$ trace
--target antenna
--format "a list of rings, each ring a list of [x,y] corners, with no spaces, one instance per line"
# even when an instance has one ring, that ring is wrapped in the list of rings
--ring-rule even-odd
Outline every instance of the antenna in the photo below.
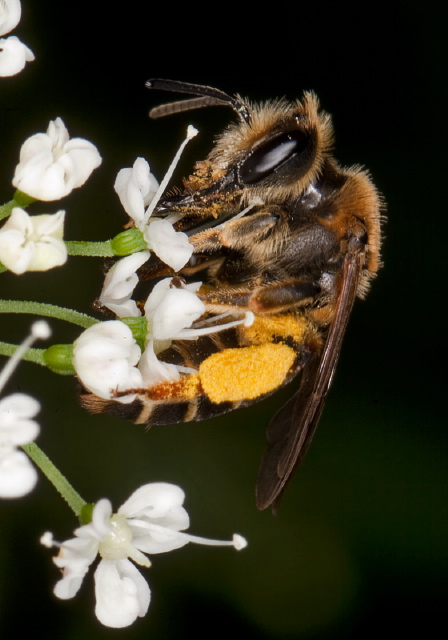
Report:
[[[165,104],[154,108],[149,112],[150,118],[158,118],[177,113],[210,106],[230,106],[244,122],[250,122],[250,114],[246,104],[242,102],[239,98],[230,96],[222,91],[208,86],[198,85],[179,81],[160,79],[150,79],[145,84],[146,88],[183,93],[199,96],[200,97]]]

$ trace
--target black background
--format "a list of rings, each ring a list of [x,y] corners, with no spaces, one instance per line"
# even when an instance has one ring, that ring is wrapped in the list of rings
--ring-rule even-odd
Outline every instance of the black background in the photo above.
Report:
[[[0,628],[3,633],[52,638],[100,638],[118,634],[127,638],[181,638],[190,633],[201,639],[219,632],[260,639],[375,637],[379,635],[431,634],[445,619],[447,553],[446,448],[445,409],[446,315],[445,309],[446,205],[442,196],[446,149],[445,80],[444,21],[437,2],[397,2],[351,5],[344,3],[277,3],[242,14],[234,4],[159,7],[147,2],[85,5],[42,0],[23,2],[23,21],[15,31],[37,56],[17,77],[0,79],[0,114],[2,129],[1,198],[6,202],[12,195],[10,183],[23,139],[47,128],[49,120],[61,115],[72,136],[84,137],[97,144],[104,162],[84,187],[59,203],[35,204],[32,212],[67,210],[67,239],[101,240],[115,235],[126,220],[112,187],[117,171],[143,155],[160,181],[190,122],[201,130],[184,155],[176,181],[207,153],[215,136],[234,117],[228,109],[212,109],[151,122],[147,109],[172,97],[144,89],[146,78],[163,77],[207,84],[257,100],[283,96],[294,100],[305,89],[315,89],[324,108],[332,114],[336,132],[336,156],[344,165],[361,164],[369,168],[389,207],[383,254],[385,264],[366,301],[355,306],[338,370],[313,448],[286,493],[278,517],[255,511],[253,489],[267,420],[292,390],[284,390],[265,403],[207,423],[144,430],[112,418],[87,416],[76,403],[76,383],[23,363],[9,387],[33,393],[42,403],[40,444],[88,501],[108,495],[117,508],[138,485],[163,479],[185,488],[193,533],[225,538],[237,530],[250,540],[246,551],[192,547],[154,558],[153,567],[145,573],[154,594],[148,615],[128,629],[115,632],[103,628],[94,617],[91,573],[74,601],[59,602],[50,593],[58,574],[47,551],[38,545],[39,534],[50,528],[60,540],[69,537],[77,522],[44,479],[27,499],[0,503]],[[2,297],[53,302],[88,312],[102,285],[101,260],[73,258],[64,267],[45,274],[1,275]],[[19,342],[29,324],[29,318],[0,318],[2,339]],[[74,340],[78,330],[53,323],[54,343]]]

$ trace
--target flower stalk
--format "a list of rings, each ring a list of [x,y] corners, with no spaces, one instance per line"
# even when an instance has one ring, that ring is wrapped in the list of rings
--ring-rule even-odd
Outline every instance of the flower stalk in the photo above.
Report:
[[[74,489],[65,477],[57,468],[44,452],[40,449],[36,443],[32,442],[21,447],[25,452],[36,465],[53,485],[58,492],[79,519],[81,520],[81,512],[87,503]]]
[[[0,313],[12,313],[27,314],[44,317],[53,318],[66,321],[85,329],[95,324],[99,321],[86,314],[70,309],[51,304],[30,301],[8,300],[0,300]]]
[[[18,190],[16,190],[13,199],[0,206],[0,221],[9,216],[14,208],[17,207],[25,208],[35,201],[35,199],[25,194]]]
[[[99,257],[113,257],[116,255],[112,247],[112,240],[108,240],[103,242],[77,241],[64,241],[69,255],[74,256]]]

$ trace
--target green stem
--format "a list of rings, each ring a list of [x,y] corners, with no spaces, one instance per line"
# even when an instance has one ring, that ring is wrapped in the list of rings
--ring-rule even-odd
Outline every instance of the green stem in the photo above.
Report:
[[[87,504],[85,500],[76,492],[68,481],[40,448],[34,443],[30,443],[21,447],[44,474],[53,485],[78,518],[81,518],[81,511]]]
[[[111,246],[111,239],[103,242],[73,241],[67,241],[65,242],[69,255],[74,256],[105,257],[113,257],[115,254]]]
[[[45,349],[30,348],[25,351],[21,357],[21,360],[29,361],[42,366],[47,367],[47,364],[43,356]],[[17,350],[17,345],[4,342],[0,340],[0,356],[12,356]]]
[[[0,313],[18,313],[35,315],[54,318],[70,322],[85,329],[97,323],[99,320],[85,314],[69,309],[55,305],[30,301],[0,300]]]
[[[16,207],[26,208],[30,204],[35,201],[35,199],[23,193],[16,189],[13,199],[6,203],[0,206],[0,221],[7,217],[11,214],[13,208]]]

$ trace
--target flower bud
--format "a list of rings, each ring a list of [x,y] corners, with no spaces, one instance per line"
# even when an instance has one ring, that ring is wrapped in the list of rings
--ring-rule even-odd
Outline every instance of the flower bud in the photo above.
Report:
[[[55,373],[62,375],[76,375],[72,362],[73,356],[73,345],[65,344],[57,344],[51,346],[44,351],[43,356],[46,366]]]

